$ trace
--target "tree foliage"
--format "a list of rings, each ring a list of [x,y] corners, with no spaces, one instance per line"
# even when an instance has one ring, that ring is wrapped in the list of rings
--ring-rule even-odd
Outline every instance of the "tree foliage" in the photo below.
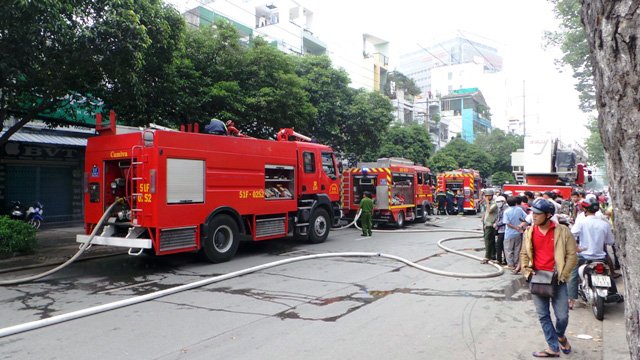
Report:
[[[421,89],[415,84],[414,80],[408,77],[402,73],[398,71],[393,71],[388,73],[387,80],[384,86],[384,94],[390,98],[395,98],[396,94],[396,91],[400,90],[404,92],[405,95],[416,96],[421,93]]]
[[[515,179],[512,172],[498,171],[492,175],[492,184],[495,186],[501,186],[508,183],[510,184],[514,184],[515,183]]]
[[[72,107],[93,112],[100,104],[86,100],[88,95],[97,95],[98,89],[108,89],[114,93],[134,90],[145,84],[144,71],[149,62],[145,63],[145,55],[165,56],[164,52],[151,46],[152,42],[165,35],[162,31],[174,26],[179,13],[156,0],[126,1],[116,3],[106,0],[62,0],[54,2],[28,1],[13,1],[0,12],[0,121],[3,125],[11,114],[18,120],[0,139],[0,144],[6,142],[10,136],[27,123],[43,114],[65,108],[71,118],[77,116]],[[153,26],[152,16],[167,21],[164,28]],[[169,45],[166,51],[172,52]],[[158,34],[149,34],[152,30]],[[55,118],[48,122],[57,122]]]
[[[348,120],[342,126],[342,130],[348,140],[344,145],[344,152],[347,157],[353,160],[361,160],[372,161],[376,159],[377,153],[388,130],[389,126],[393,120],[392,112],[393,108],[388,98],[377,92],[369,92],[362,89],[351,90],[350,103],[347,116]]]
[[[556,16],[560,21],[560,31],[552,32],[547,32],[545,35],[548,45],[556,46],[560,48],[563,53],[562,58],[556,63],[560,66],[570,66],[573,71],[573,76],[577,81],[575,88],[579,93],[580,107],[582,111],[588,112],[595,109],[595,91],[593,79],[592,65],[592,59],[589,49],[586,33],[580,19],[580,13],[581,5],[580,0],[549,0],[554,6],[554,11]]]
[[[509,173],[512,171],[511,160],[511,153],[524,147],[524,138],[523,136],[506,133],[500,129],[494,129],[489,133],[481,133],[477,135],[474,144],[492,156],[494,161],[491,173],[500,172],[505,172]]]
[[[604,149],[600,135],[597,120],[596,118],[591,118],[587,126],[590,132],[590,134],[586,141],[585,145],[587,151],[589,164],[594,165],[598,167],[605,167],[605,156]]]
[[[416,124],[412,124],[408,126],[395,125],[391,126],[383,140],[378,152],[377,157],[402,157],[414,161],[415,163],[426,164],[426,161],[432,153],[433,146],[428,132],[423,126]]]
[[[429,164],[440,162],[443,155],[446,155],[455,161],[457,166],[454,168],[463,168],[474,169],[480,171],[481,176],[485,178],[492,174],[494,160],[491,155],[486,152],[476,145],[468,143],[468,142],[460,138],[454,138],[444,147],[440,150],[430,159]]]
[[[459,167],[457,162],[455,158],[448,154],[442,151],[438,151],[428,160],[427,164],[430,168],[432,172],[437,173],[458,169]]]

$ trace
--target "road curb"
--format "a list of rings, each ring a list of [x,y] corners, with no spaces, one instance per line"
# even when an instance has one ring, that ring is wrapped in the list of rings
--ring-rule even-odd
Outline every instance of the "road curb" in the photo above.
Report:
[[[39,268],[48,267],[52,267],[60,265],[64,263],[74,255],[72,255],[63,260],[54,260],[42,262],[41,263],[22,266],[12,267],[13,268],[0,269],[0,274],[10,273]],[[125,252],[115,252],[117,253],[99,254],[93,255],[79,258],[74,261],[78,262],[103,258],[128,254]]]

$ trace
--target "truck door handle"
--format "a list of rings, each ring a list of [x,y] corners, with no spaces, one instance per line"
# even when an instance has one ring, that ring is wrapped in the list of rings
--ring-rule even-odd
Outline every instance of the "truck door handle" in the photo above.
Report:
[[[302,191],[306,191],[306,187],[304,184],[302,187]]]
[[[321,185],[321,190],[325,190],[325,185]]]

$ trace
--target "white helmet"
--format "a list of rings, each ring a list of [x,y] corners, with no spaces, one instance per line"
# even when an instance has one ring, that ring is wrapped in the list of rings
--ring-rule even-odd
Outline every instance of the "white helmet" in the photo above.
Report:
[[[506,200],[504,196],[498,196],[495,201],[498,202],[504,202],[502,203],[506,202]]]

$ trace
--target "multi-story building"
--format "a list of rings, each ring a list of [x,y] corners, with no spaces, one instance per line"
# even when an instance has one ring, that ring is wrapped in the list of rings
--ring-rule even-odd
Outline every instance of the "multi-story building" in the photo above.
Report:
[[[284,52],[295,54],[313,54],[318,55],[326,53],[326,45],[313,34],[313,11],[292,0],[276,0],[272,1],[256,0],[248,0],[243,2],[233,1],[205,1],[199,6],[182,13],[188,24],[196,27],[209,25],[219,18],[225,19],[232,23],[239,31],[247,43],[253,36],[261,36]]]
[[[450,94],[441,97],[441,112],[440,119],[447,122],[449,139],[460,135],[461,138],[471,143],[475,140],[476,134],[489,132],[491,129],[491,123],[489,109],[480,90],[476,88],[463,89],[455,90]]]
[[[417,86],[421,88],[423,93],[428,96],[430,92],[435,95],[437,90],[443,95],[447,94],[448,86],[442,92],[441,85],[436,84],[437,79],[433,71],[438,68],[466,64],[472,64],[479,65],[482,73],[490,73],[502,71],[502,58],[498,53],[497,49],[478,40],[472,39],[468,36],[456,35],[450,39],[432,44],[407,54],[400,56],[398,70],[415,81]],[[443,72],[447,75],[447,81],[454,80],[449,78],[449,73],[464,72],[476,73],[478,71],[469,66],[460,68],[450,68]],[[452,83],[452,90],[459,89],[458,84]]]

